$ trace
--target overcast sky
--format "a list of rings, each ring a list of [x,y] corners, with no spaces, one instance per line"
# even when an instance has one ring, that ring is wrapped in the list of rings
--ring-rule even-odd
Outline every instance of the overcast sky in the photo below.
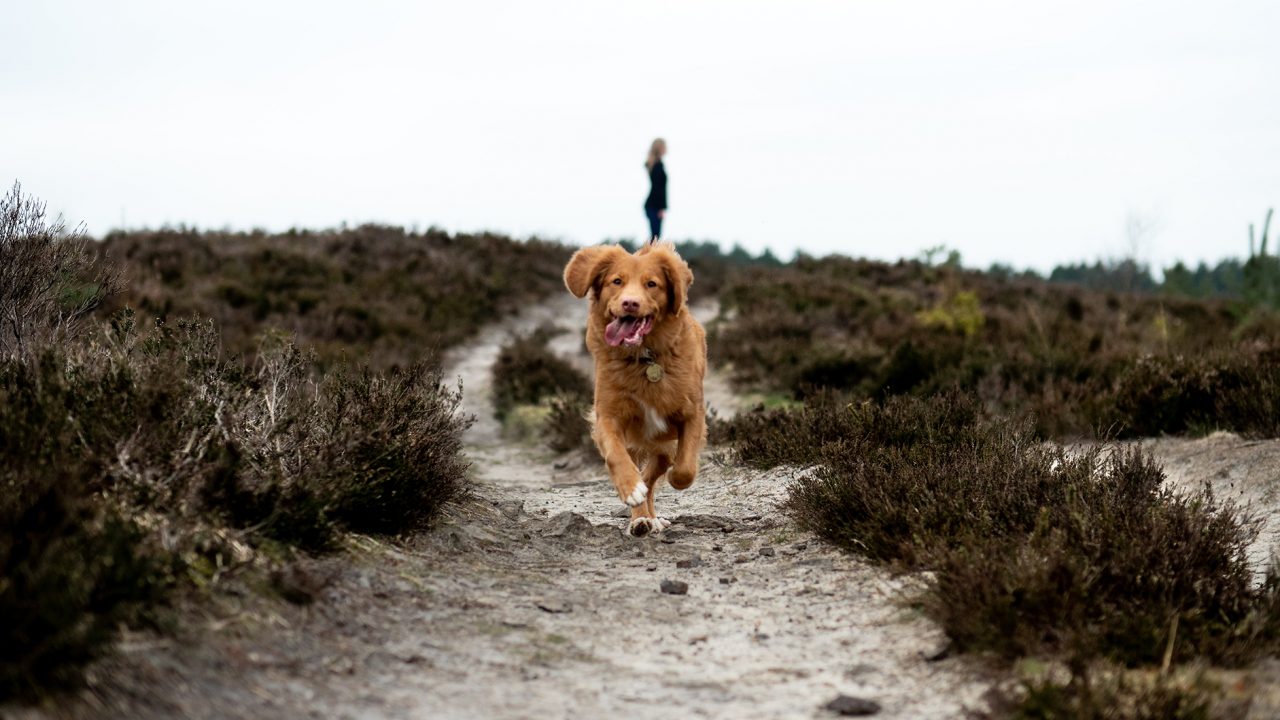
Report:
[[[581,243],[645,234],[643,156],[654,135],[667,138],[670,197],[667,236],[738,242],[753,250],[835,252],[891,259],[944,243],[977,267],[996,261],[1045,269],[1056,263],[1130,253],[1129,218],[1145,223],[1137,253],[1152,264],[1246,254],[1248,225],[1280,202],[1280,3],[1270,0],[1219,2],[881,0],[838,2],[345,2],[122,2],[42,0],[7,4],[0,22],[0,181],[14,180],[96,235],[118,226],[319,227],[368,221],[545,236]]]

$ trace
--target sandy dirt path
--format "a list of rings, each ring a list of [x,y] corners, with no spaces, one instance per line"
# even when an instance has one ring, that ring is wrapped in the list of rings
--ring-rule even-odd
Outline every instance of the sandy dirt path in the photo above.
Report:
[[[953,718],[983,707],[982,695],[997,675],[970,656],[926,660],[945,640],[939,628],[909,606],[913,578],[896,577],[799,532],[775,511],[789,479],[787,473],[760,473],[719,466],[706,456],[698,483],[683,493],[662,489],[658,511],[676,522],[667,533],[638,540],[622,536],[621,507],[595,456],[556,456],[540,447],[506,440],[490,409],[488,371],[507,337],[549,322],[568,331],[553,341],[553,349],[589,369],[579,340],[586,304],[565,296],[490,328],[446,358],[449,374],[463,380],[465,410],[478,418],[465,438],[476,485],[473,498],[451,507],[438,528],[399,545],[357,536],[345,555],[299,562],[288,571],[317,586],[315,603],[297,607],[230,584],[175,635],[129,635],[118,654],[91,669],[89,690],[74,701],[34,710],[0,709],[3,717],[486,718],[831,718],[821,706],[840,693],[875,701],[883,718]],[[1274,508],[1280,445],[1214,435],[1206,439],[1147,441],[1180,488],[1211,481],[1217,491]],[[736,411],[734,396],[720,376],[708,378],[709,396],[720,398],[722,415]],[[660,591],[663,579],[687,583],[683,596]],[[1254,551],[1261,554],[1276,532],[1272,523]]]
[[[507,334],[550,322],[564,329],[552,349],[580,360],[585,304],[566,297],[488,333],[458,353],[450,368],[463,379],[467,409],[481,419],[466,437],[480,496],[491,502],[494,513],[454,518],[446,532],[474,550],[450,559],[457,565],[426,580],[434,596],[469,600],[483,608],[444,603],[435,624],[448,639],[432,657],[440,672],[430,691],[419,694],[414,708],[435,717],[601,717],[618,713],[637,718],[681,716],[742,718],[827,717],[820,706],[840,692],[870,699],[882,705],[881,717],[954,717],[967,705],[976,705],[987,685],[962,659],[924,660],[943,640],[943,633],[904,604],[903,582],[795,531],[775,510],[785,490],[786,477],[718,467],[706,461],[696,486],[680,494],[665,487],[658,499],[660,513],[674,520],[673,528],[659,537],[637,540],[622,536],[622,508],[596,457],[559,458],[529,445],[513,445],[502,438],[488,402],[488,370]],[[714,375],[708,383],[723,415],[737,410],[723,379]],[[687,583],[686,595],[663,594],[663,579]],[[714,306],[702,305],[696,313],[714,313]]]

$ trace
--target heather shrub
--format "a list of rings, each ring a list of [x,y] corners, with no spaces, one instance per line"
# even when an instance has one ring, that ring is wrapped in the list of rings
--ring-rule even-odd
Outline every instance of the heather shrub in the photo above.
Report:
[[[200,583],[217,556],[230,563],[249,562],[240,548],[269,539],[317,552],[334,549],[341,530],[395,534],[426,527],[444,503],[463,493],[466,466],[460,455],[461,435],[468,421],[456,414],[460,393],[443,386],[438,366],[420,365],[379,374],[366,369],[314,377],[308,357],[286,340],[267,340],[252,363],[225,357],[211,322],[184,321],[141,331],[126,312],[98,336],[77,346],[0,361],[0,457],[5,493],[0,508],[0,680],[0,692],[23,692],[74,680],[78,666],[110,644],[120,623],[158,600],[174,573]]]
[[[44,347],[68,341],[76,337],[87,317],[108,297],[119,290],[119,275],[96,255],[81,231],[68,232],[61,219],[50,223],[45,219],[45,204],[22,194],[20,185],[15,183],[9,193],[0,200],[0,358],[33,353]]]
[[[141,622],[172,588],[215,583],[221,569],[259,562],[263,553],[334,550],[344,531],[397,534],[427,527],[444,504],[465,492],[461,437],[470,420],[457,414],[461,390],[446,387],[432,349],[455,344],[497,316],[560,287],[560,271],[570,251],[552,243],[373,227],[317,233],[194,233],[186,230],[113,234],[101,249],[43,218],[43,207],[14,189],[0,208],[0,698],[76,682],[82,665],[109,647],[122,623]],[[120,298],[108,298],[118,287],[118,273],[103,260],[108,251],[123,260],[133,282]],[[139,324],[131,304],[150,319]],[[103,305],[104,323],[90,314]]]
[[[588,418],[591,410],[591,401],[585,396],[569,394],[552,396],[548,402],[549,411],[543,430],[543,436],[548,446],[553,450],[562,453],[593,448],[591,436],[592,426]]]
[[[992,650],[1007,657],[1055,653],[1075,658],[1104,657],[1129,665],[1158,664],[1166,651],[1178,662],[1203,657],[1218,663],[1237,664],[1274,651],[1280,635],[1280,599],[1273,579],[1258,589],[1244,550],[1257,534],[1256,525],[1205,492],[1187,498],[1161,488],[1163,473],[1136,450],[1103,458],[1089,452],[1074,461],[1079,478],[1058,490],[1062,496],[1043,506],[1037,526],[1012,538],[993,535],[968,539],[939,553],[934,561],[936,588],[927,606],[961,648]]]
[[[1160,675],[1140,676],[1127,675],[1122,671],[1104,667],[1098,670],[1076,674],[1069,681],[1063,682],[1050,678],[1024,681],[1018,693],[999,699],[1003,716],[1021,720],[1205,720],[1215,716],[1213,699],[1219,690],[1197,679],[1187,680]]]
[[[1204,433],[1217,429],[1229,429],[1249,436],[1274,437],[1280,434],[1280,347],[1261,352],[1239,351],[1198,355],[1150,356],[1138,358],[1120,374],[1108,396],[1109,402],[1096,406],[1097,423],[1113,427],[1119,435],[1137,437],[1165,434]]]
[[[162,553],[150,547],[142,530],[115,510],[97,507],[76,474],[7,466],[0,494],[0,698],[36,695],[42,688],[56,688],[76,683],[81,666],[104,652],[113,642],[121,625],[144,619],[149,607],[162,600],[170,584],[169,566]],[[13,419],[10,413],[1,409],[3,427],[11,426]]]
[[[591,447],[591,425],[588,419],[593,393],[591,381],[569,362],[556,355],[547,344],[557,331],[550,327],[542,327],[526,335],[513,337],[501,349],[492,371],[495,414],[507,424],[509,430],[514,434],[522,424],[527,435],[539,435],[548,446],[558,453]]]
[[[85,451],[79,431],[84,424],[77,411],[100,411],[91,404],[69,404],[83,384],[65,374],[58,357],[43,355],[34,359],[0,360],[0,464],[4,486],[0,496],[0,697],[33,694],[39,689],[74,683],[80,666],[110,647],[121,624],[132,620],[165,593],[164,555],[146,547],[141,530],[118,510],[99,501],[105,459],[100,452]]]
[[[563,290],[561,274],[572,248],[543,240],[518,241],[492,234],[451,235],[432,228],[421,234],[396,227],[367,225],[315,232],[295,229],[284,233],[199,231],[184,229],[111,233],[102,244],[122,265],[129,278],[129,287],[107,307],[108,313],[129,305],[145,317],[176,318],[195,316],[211,318],[221,332],[224,346],[233,354],[251,357],[258,350],[258,338],[271,329],[283,331],[314,352],[314,362],[329,368],[353,357],[376,369],[407,367],[468,338],[479,328],[532,301]]]
[[[500,418],[517,405],[535,405],[556,395],[590,397],[592,391],[588,379],[568,362],[550,350],[547,343],[556,331],[545,326],[526,335],[514,337],[502,347],[492,369],[494,408]]]
[[[726,432],[740,461],[763,467],[785,464],[812,466],[797,475],[785,508],[798,524],[835,544],[887,563],[934,571],[924,606],[962,649],[989,650],[1009,658],[1030,654],[1055,654],[1073,658],[1108,657],[1127,665],[1157,663],[1167,650],[1178,661],[1202,656],[1220,663],[1240,663],[1276,649],[1280,634],[1280,580],[1273,573],[1262,587],[1255,586],[1245,550],[1258,531],[1256,521],[1205,493],[1178,496],[1163,487],[1164,474],[1142,451],[1103,446],[1071,451],[1037,441],[1029,423],[987,418],[977,401],[962,395],[847,403],[827,394],[798,411],[758,412],[730,421]]]
[[[780,425],[778,434],[791,437],[748,445],[772,463],[790,456],[806,456],[797,443],[817,443],[817,451],[808,453],[807,460],[820,465],[794,487],[787,507],[801,524],[832,541],[880,560],[895,560],[911,565],[929,563],[934,552],[984,537],[1000,538],[1034,530],[1042,509],[1058,501],[1063,486],[1087,474],[1087,468],[1049,447],[1036,443],[1025,425],[1006,421],[984,422],[978,405],[961,395],[922,400],[894,397],[884,403],[830,404],[801,412],[804,417],[797,426]],[[805,431],[812,433],[809,438],[797,439]]]
[[[305,475],[327,503],[326,511],[344,527],[360,532],[394,534],[425,528],[445,504],[463,494],[467,463],[463,460],[461,435],[471,420],[457,416],[462,391],[444,387],[439,366],[419,365],[378,376],[366,368],[357,373],[339,372],[324,378],[315,405],[304,404],[298,409],[312,419],[304,424],[298,446],[315,448]]]
[[[974,396],[988,417],[1031,418],[1037,434],[1046,437],[1195,432],[1218,428],[1254,435],[1275,435],[1272,407],[1280,403],[1269,368],[1280,342],[1275,313],[1259,307],[1247,312],[1234,302],[1122,293],[1045,283],[1035,279],[912,262],[889,264],[834,256],[820,259],[802,256],[782,268],[745,268],[726,277],[720,298],[728,320],[710,332],[711,360],[729,370],[740,386],[802,399],[831,390],[855,399],[881,399],[896,395],[928,396],[957,390]]]
[[[81,451],[96,438],[82,435],[86,423],[113,422],[115,408],[98,406],[94,398],[76,395],[82,384],[47,347],[71,344],[86,331],[86,317],[117,285],[112,269],[100,263],[81,235],[45,221],[43,204],[21,194],[18,185],[0,203],[0,697],[33,695],[40,689],[74,683],[81,665],[102,653],[114,639],[121,624],[138,620],[166,593],[169,566],[165,554],[149,547],[143,531],[113,504],[101,502],[101,468],[108,462],[102,453]]]

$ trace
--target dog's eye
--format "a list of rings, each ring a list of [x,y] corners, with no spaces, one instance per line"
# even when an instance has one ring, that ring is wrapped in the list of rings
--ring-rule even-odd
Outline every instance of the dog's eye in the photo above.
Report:
[[[621,278],[615,278],[612,282],[613,285],[620,285],[623,283],[622,282]]]
[[[654,288],[658,286],[657,282],[652,280],[651,280],[647,282],[647,287],[652,288]]]

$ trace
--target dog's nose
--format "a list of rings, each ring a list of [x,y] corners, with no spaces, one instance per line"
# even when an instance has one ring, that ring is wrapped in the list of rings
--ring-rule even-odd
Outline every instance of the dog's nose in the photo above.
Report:
[[[640,303],[638,300],[629,298],[624,298],[621,303],[622,309],[629,314],[637,314],[640,308]]]

